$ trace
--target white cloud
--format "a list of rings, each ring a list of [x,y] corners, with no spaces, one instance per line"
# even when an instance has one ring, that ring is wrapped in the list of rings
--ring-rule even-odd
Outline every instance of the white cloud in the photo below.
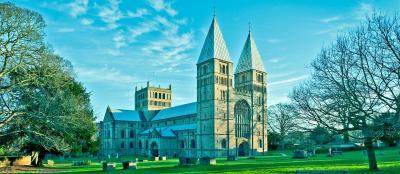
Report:
[[[277,57],[269,59],[268,58],[268,62],[275,63],[279,63],[281,60],[281,58],[275,58]]]
[[[118,49],[127,45],[125,37],[124,38],[123,33],[122,31],[118,31],[114,36],[112,40],[114,41],[114,44],[117,49]]]
[[[356,19],[361,20],[365,19],[365,17],[370,15],[374,12],[372,4],[364,3],[365,2],[361,3],[360,3],[358,7],[356,8],[354,12]]]
[[[268,39],[267,42],[270,43],[277,43],[281,42],[281,40],[276,38],[271,38],[273,39]]]
[[[115,48],[113,49],[111,48],[107,50],[107,54],[111,55],[112,56],[119,56],[123,55],[121,51],[119,49]]]
[[[300,76],[294,77],[288,79],[272,82],[270,84],[271,86],[282,85],[290,84],[298,81],[303,80],[308,78],[308,75],[304,75]]]
[[[268,102],[269,100],[268,105],[270,106],[280,103],[284,103],[289,102],[289,99],[287,95],[282,94],[278,96],[272,96],[268,97]]]
[[[61,33],[66,33],[73,32],[76,30],[73,28],[59,28],[57,31]]]
[[[82,79],[85,82],[98,82],[102,83],[107,82],[105,83],[124,84],[131,84],[138,80],[133,77],[134,76],[124,74],[120,71],[119,70],[114,68],[110,68],[106,66],[107,67],[99,68],[90,68],[76,67],[75,69],[75,73],[76,71],[78,77]]]
[[[158,30],[158,23],[156,21],[152,21],[150,20],[148,21],[143,22],[139,24],[138,25],[138,26],[134,28],[130,28],[129,30],[130,36],[130,42],[136,42],[137,38],[138,37],[144,34],[154,31]]]
[[[93,24],[94,21],[92,19],[86,18],[82,18],[84,19],[81,19],[80,23],[83,25],[89,25]]]
[[[99,9],[99,14],[98,14],[102,21],[106,23],[108,28],[111,29],[118,27],[118,26],[117,22],[124,17],[123,16],[123,15],[119,8],[119,4],[122,2],[119,0],[108,0],[108,5],[100,6]]]
[[[334,16],[326,18],[320,20],[320,22],[325,23],[329,23],[337,21],[341,19],[341,17],[339,16]]]
[[[148,55],[157,55],[158,59],[156,65],[168,65],[168,69],[163,69],[159,71],[171,72],[175,72],[177,67],[182,64],[190,60],[191,60],[188,53],[194,46],[194,40],[193,42],[194,35],[192,31],[184,32],[183,33],[179,32],[179,29],[183,20],[178,19],[178,20],[171,19],[171,20],[161,16],[156,16],[154,20],[155,20],[159,28],[157,31],[161,33],[162,37],[160,37],[151,41],[146,45],[142,47],[142,51]]]
[[[334,25],[333,27],[329,28],[316,31],[314,34],[317,35],[330,34],[331,36],[335,36],[339,33],[337,32],[342,32],[344,30],[353,26],[353,25],[345,23],[338,25]]]
[[[163,64],[167,64],[171,68],[177,67],[178,66],[186,61],[190,60],[189,54],[187,54],[187,51],[193,48],[194,44],[193,43],[193,32],[188,32],[181,34],[175,33],[158,40],[150,42],[149,44],[142,48],[145,53],[151,55],[157,55],[158,58],[157,65]],[[170,69],[168,70],[174,70]]]
[[[70,10],[69,14],[74,17],[76,17],[80,15],[82,15],[86,13],[88,9],[88,0],[75,0],[75,1],[69,4],[68,3],[68,7]]]
[[[152,7],[153,8],[157,11],[164,11],[171,16],[175,16],[177,13],[177,11],[176,10],[172,8],[171,3],[167,2],[166,2],[163,0],[149,0],[149,2]]]
[[[141,9],[138,9],[134,12],[128,12],[127,15],[128,17],[135,18],[143,17],[144,16],[150,14],[148,10],[144,8],[139,8]]]

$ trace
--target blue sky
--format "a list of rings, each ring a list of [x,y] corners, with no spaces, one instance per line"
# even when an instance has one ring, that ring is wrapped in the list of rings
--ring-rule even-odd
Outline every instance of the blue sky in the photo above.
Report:
[[[251,22],[251,29],[269,76],[268,85],[268,105],[287,101],[287,95],[295,85],[307,79],[310,71],[308,66],[311,61],[319,52],[321,48],[332,43],[338,33],[347,31],[358,25],[366,15],[370,14],[375,10],[393,14],[400,9],[400,0],[367,0],[363,1],[349,0],[294,0],[290,1],[274,0],[197,0],[176,0],[172,1],[160,0],[13,0],[16,5],[35,10],[43,15],[47,23],[46,32],[46,39],[52,46],[56,53],[71,61],[74,66],[77,78],[82,82],[92,94],[91,98],[98,120],[102,119],[107,105],[117,108],[134,109],[134,86],[145,86],[145,81],[150,80],[151,84],[165,86],[172,84],[173,92],[173,105],[182,104],[196,100],[196,70],[195,65],[213,15],[213,7],[215,6],[217,19],[219,23],[229,51],[235,66],[242,50],[248,30],[248,23]]]

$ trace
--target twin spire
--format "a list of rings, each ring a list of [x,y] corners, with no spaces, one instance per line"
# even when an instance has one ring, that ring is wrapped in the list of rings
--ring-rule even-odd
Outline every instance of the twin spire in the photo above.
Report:
[[[209,30],[199,57],[197,64],[201,63],[214,58],[230,62],[232,62],[222,34],[215,16],[214,16]],[[256,70],[260,71],[265,72],[265,69],[261,57],[257,48],[254,40],[250,31],[247,38],[236,68],[235,73],[243,72],[249,70]]]
[[[214,16],[209,30],[207,35],[197,63],[199,64],[210,59],[216,58],[222,60],[228,61],[231,62],[230,56],[228,51],[217,21],[215,16]]]

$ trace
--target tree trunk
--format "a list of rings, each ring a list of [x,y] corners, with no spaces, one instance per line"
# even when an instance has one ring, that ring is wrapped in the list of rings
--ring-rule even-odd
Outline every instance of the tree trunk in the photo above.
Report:
[[[349,133],[348,131],[344,131],[343,134],[343,140],[344,144],[348,144],[350,142],[350,138]]]
[[[36,166],[36,167],[43,166],[43,161],[45,157],[45,152],[35,151],[32,152],[31,161],[31,165]]]
[[[369,170],[378,170],[377,162],[375,152],[375,148],[374,150],[372,138],[367,138],[364,143],[367,151],[369,164]]]
[[[283,137],[280,142],[280,150],[283,150],[281,151],[285,150],[285,141]]]

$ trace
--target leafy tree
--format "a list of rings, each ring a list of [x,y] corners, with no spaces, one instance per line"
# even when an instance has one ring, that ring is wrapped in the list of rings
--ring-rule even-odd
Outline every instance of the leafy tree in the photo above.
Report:
[[[7,41],[1,43],[4,48],[2,56],[6,68],[4,75],[0,75],[1,80],[1,84],[4,90],[0,90],[0,106],[2,113],[0,116],[0,145],[6,146],[9,149],[13,149],[24,152],[35,152],[38,158],[33,165],[42,165],[42,161],[46,152],[61,153],[76,151],[85,152],[95,150],[98,145],[96,134],[97,129],[94,120],[92,108],[89,100],[90,95],[86,90],[81,83],[76,81],[74,77],[72,65],[61,57],[54,54],[53,51],[43,44],[43,31],[44,23],[40,15],[34,12],[20,8],[8,3],[2,3],[0,6],[6,13],[1,12],[1,22],[2,27],[0,32],[5,33],[1,38],[12,38]],[[10,42],[16,44],[14,45],[9,47]],[[20,50],[14,48],[21,48]]]
[[[296,128],[298,119],[297,121],[298,113],[297,114],[296,109],[293,105],[280,103],[270,107],[268,110],[268,117],[269,115],[268,124],[271,131],[276,133],[279,134],[280,143],[280,149],[283,150],[285,149],[285,142],[287,134]]]
[[[326,144],[332,141],[332,137],[328,130],[325,128],[318,126],[311,131],[309,138],[315,142],[318,145]]]
[[[268,134],[268,146],[269,150],[275,150],[278,148],[280,141],[281,143],[280,136],[278,133],[271,131],[269,131]]]
[[[396,115],[393,113],[384,113],[380,115],[374,120],[374,126],[376,131],[380,133],[379,139],[383,142],[388,146],[392,147],[397,145],[397,144],[400,140],[400,128],[396,126],[395,125],[395,124],[397,120]]]
[[[21,115],[22,113],[15,110],[8,103],[13,96],[9,96],[8,93],[14,89],[31,83],[36,80],[37,76],[33,73],[29,73],[32,66],[38,58],[40,52],[44,52],[45,46],[43,40],[45,23],[41,15],[35,12],[17,7],[9,3],[0,3],[0,81],[0,95],[2,104],[0,108],[0,128],[4,127],[9,122],[15,117]],[[29,72],[24,76],[11,79],[11,76],[16,76],[18,71],[22,71]]]

